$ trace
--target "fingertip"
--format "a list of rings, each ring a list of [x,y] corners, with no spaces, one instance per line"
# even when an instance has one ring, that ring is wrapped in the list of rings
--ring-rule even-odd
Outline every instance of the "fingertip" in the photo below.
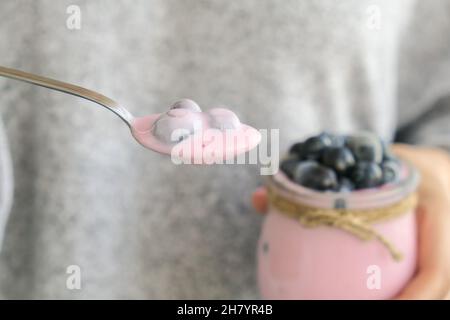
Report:
[[[260,213],[266,213],[268,208],[267,189],[264,187],[260,187],[256,189],[252,195],[252,203],[254,208]]]

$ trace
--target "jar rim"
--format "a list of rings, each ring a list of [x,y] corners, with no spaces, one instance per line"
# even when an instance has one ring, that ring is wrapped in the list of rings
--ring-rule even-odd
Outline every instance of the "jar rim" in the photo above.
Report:
[[[274,175],[269,177],[269,185],[275,188],[285,196],[299,202],[316,207],[325,208],[341,208],[364,209],[380,207],[392,204],[401,200],[416,190],[420,180],[420,176],[418,170],[408,161],[401,159],[400,161],[401,175],[399,179],[392,183],[385,184],[377,188],[371,188],[358,190],[349,192],[319,191],[304,187],[290,180],[281,170]]]

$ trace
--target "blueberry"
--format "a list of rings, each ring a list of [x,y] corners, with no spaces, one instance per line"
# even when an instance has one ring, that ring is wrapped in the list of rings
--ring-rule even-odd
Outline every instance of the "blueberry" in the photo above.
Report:
[[[395,155],[392,152],[390,147],[386,142],[382,141],[383,159],[383,161],[391,160],[395,160],[397,159]]]
[[[192,100],[188,99],[184,99],[177,101],[169,108],[172,109],[183,109],[190,110],[196,112],[201,112],[201,110],[197,103]]]
[[[228,109],[222,108],[213,108],[208,111],[210,118],[210,123],[212,127],[222,130],[238,129],[241,124],[236,114]]]
[[[321,165],[315,161],[311,160],[307,160],[305,161],[297,161],[297,166],[295,170],[294,171],[294,175],[293,173],[294,180],[297,179],[297,180],[301,178],[304,174],[315,168],[316,168]]]
[[[378,163],[381,163],[383,156],[383,147],[381,142],[379,138],[375,134],[368,132],[363,132],[358,134],[349,136],[346,139],[346,145],[353,153],[357,161],[366,161]]]
[[[355,185],[357,189],[370,188],[378,186],[382,183],[383,174],[382,170],[378,164],[374,162],[364,161],[360,161],[362,162],[357,162],[355,166],[350,170],[350,177],[352,181]]]
[[[355,186],[351,180],[345,177],[341,177],[338,182],[337,189],[336,187],[335,191],[342,192],[350,192],[354,190],[355,188]]]
[[[334,169],[337,173],[343,173],[355,164],[355,159],[352,153],[348,148],[344,147],[328,147],[323,150],[321,157],[321,161],[324,165]]]
[[[395,181],[399,177],[400,173],[400,165],[398,161],[392,160],[386,160],[381,164],[382,174],[382,182],[385,183],[389,183]]]
[[[302,142],[298,142],[291,146],[289,153],[290,155],[294,155],[301,159],[303,155],[303,147],[304,143]]]
[[[306,187],[317,190],[321,191],[335,189],[337,185],[337,179],[336,175],[334,171],[321,165],[314,161],[302,161],[295,169],[293,178],[295,182]]]
[[[322,133],[322,134],[308,138],[303,144],[300,155],[301,159],[306,159],[315,160],[319,159],[323,150],[327,147],[331,146],[332,140],[330,136],[326,133]]]
[[[169,144],[174,144],[201,130],[203,126],[203,121],[199,113],[192,112],[182,109],[176,109],[178,108],[170,110],[166,113],[160,115],[160,116],[154,123],[151,130],[154,136],[163,142]]]
[[[323,132],[321,135],[329,138],[331,142],[330,146],[335,147],[340,147],[344,146],[345,142],[345,138],[344,136],[331,133],[327,132]]]
[[[294,157],[293,157],[282,160],[280,167],[280,168],[282,172],[286,174],[290,179],[293,179],[293,175],[296,168],[299,164],[298,158]]]

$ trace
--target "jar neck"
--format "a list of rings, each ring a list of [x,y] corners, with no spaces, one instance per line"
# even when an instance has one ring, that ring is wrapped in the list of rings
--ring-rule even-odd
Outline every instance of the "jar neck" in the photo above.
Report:
[[[401,160],[401,172],[400,177],[396,182],[387,184],[377,188],[365,189],[349,192],[334,192],[330,191],[322,192],[306,188],[293,182],[281,171],[269,178],[268,184],[284,197],[304,204],[309,206],[321,208],[331,208],[342,209],[347,208],[361,210],[388,206],[403,199],[416,190],[420,177],[417,171],[410,163]]]

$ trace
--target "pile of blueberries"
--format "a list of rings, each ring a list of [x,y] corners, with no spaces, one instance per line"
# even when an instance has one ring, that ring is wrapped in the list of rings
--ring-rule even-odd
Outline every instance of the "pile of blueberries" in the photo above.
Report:
[[[357,134],[344,136],[324,132],[316,136],[312,136],[303,142],[295,143],[289,151],[289,156],[281,162],[280,168],[292,181],[303,186],[320,191],[349,192],[355,190],[377,187],[384,184],[396,181],[400,173],[400,162],[391,152],[388,145],[381,140],[377,135],[369,132],[362,132]]]

